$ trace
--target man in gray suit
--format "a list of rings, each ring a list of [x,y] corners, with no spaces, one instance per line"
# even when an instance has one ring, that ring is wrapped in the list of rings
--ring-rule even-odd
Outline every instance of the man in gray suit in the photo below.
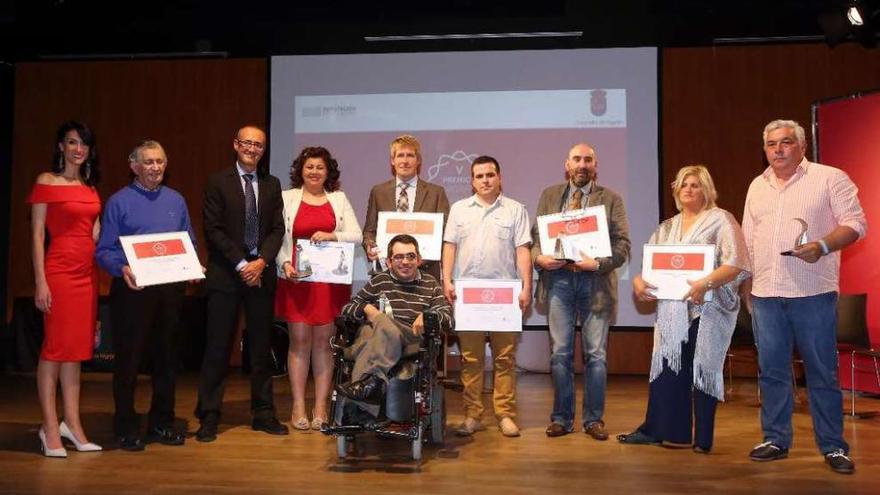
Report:
[[[390,163],[393,179],[376,185],[371,189],[363,232],[363,247],[370,262],[377,260],[375,251],[378,216],[379,211],[421,212],[426,213],[443,213],[445,222],[448,217],[450,205],[443,187],[423,180],[418,177],[422,165],[421,145],[415,137],[410,135],[401,135],[392,141],[390,148]],[[440,261],[423,261],[420,269],[432,275],[439,281],[441,277]]]
[[[579,318],[582,323],[582,340],[584,363],[584,390],[582,420],[583,432],[597,440],[607,440],[608,436],[603,419],[607,373],[606,350],[609,325],[616,316],[617,296],[617,279],[615,270],[626,262],[631,252],[627,218],[622,199],[616,192],[596,184],[597,161],[594,149],[589,144],[576,144],[569,152],[565,165],[568,181],[545,189],[540,197],[537,216],[601,205],[605,207],[612,252],[612,257],[595,259],[584,255],[580,261],[569,263],[542,254],[537,221],[532,228],[532,259],[540,275],[537,291],[537,304],[547,306],[551,346],[551,372],[554,389],[554,401],[551,423],[546,430],[547,436],[554,437],[570,433],[573,429],[575,406],[574,375],[573,371],[575,326]]]

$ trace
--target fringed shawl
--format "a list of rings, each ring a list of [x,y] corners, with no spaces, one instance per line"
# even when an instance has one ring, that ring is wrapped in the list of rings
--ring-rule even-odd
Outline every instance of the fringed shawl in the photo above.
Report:
[[[714,289],[713,300],[699,305],[684,301],[662,300],[658,302],[650,376],[650,381],[656,379],[663,370],[664,365],[677,374],[681,368],[681,347],[688,339],[688,329],[693,319],[700,318],[694,360],[694,387],[720,400],[724,401],[723,365],[737,319],[740,301],[738,290],[740,283],[750,276],[750,263],[742,232],[734,217],[728,212],[717,207],[704,211],[696,220],[688,232],[682,233],[682,214],[677,215],[663,222],[651,236],[649,244],[715,244],[715,267],[730,265],[743,270],[733,281]]]

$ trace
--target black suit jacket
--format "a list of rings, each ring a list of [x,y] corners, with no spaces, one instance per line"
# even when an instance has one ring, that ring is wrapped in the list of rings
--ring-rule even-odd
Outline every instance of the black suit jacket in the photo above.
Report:
[[[236,269],[236,265],[249,254],[244,241],[245,217],[244,194],[237,168],[234,165],[209,177],[205,192],[203,215],[204,229],[208,253],[206,284],[208,289],[227,291],[234,291],[244,286]],[[262,277],[263,288],[274,288],[276,277],[274,266],[276,255],[281,245],[284,231],[280,182],[275,176],[257,173],[259,226],[258,251],[267,264]]]

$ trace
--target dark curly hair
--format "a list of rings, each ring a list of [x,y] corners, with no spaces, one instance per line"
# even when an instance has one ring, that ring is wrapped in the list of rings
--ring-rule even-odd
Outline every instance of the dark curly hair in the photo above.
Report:
[[[84,144],[89,147],[89,154],[85,162],[80,168],[79,172],[81,180],[87,185],[92,187],[96,186],[100,178],[100,172],[96,147],[96,137],[94,133],[86,124],[76,121],[71,120],[64,123],[58,128],[56,135],[56,143],[52,163],[51,172],[55,174],[60,174],[64,172],[63,152],[57,145],[63,143],[68,132],[75,131]]]
[[[303,184],[302,170],[306,161],[311,158],[319,158],[324,161],[327,169],[327,177],[324,184],[325,191],[330,192],[339,190],[340,186],[340,174],[337,161],[332,156],[328,150],[323,147],[318,146],[304,148],[294,160],[291,166],[290,180],[293,188],[301,188]]]

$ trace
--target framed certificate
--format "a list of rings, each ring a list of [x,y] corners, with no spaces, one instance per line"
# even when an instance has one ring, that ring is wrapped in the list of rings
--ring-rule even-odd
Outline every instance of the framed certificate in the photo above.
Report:
[[[666,244],[645,244],[643,248],[643,258],[642,279],[657,287],[654,295],[659,299],[682,300],[689,291],[691,286],[686,282],[703,278],[715,269],[715,245],[707,244],[672,245]],[[707,291],[704,300],[708,301],[712,299],[712,291]]]
[[[175,232],[124,236],[120,236],[119,239],[129,265],[135,277],[138,286],[143,287],[205,278],[198,258],[188,232]]]
[[[455,281],[455,290],[456,298],[454,308],[456,331],[522,331],[522,313],[518,301],[523,281],[514,279],[460,279]]]
[[[352,285],[354,250],[354,243],[330,241],[314,243],[307,239],[297,239],[297,253],[301,253],[307,259],[312,271],[312,275],[298,279],[299,281],[318,282],[337,284]],[[294,266],[298,266],[298,261],[294,259]]]
[[[385,259],[387,246],[391,239],[398,234],[409,234],[417,240],[422,258],[426,260],[441,260],[443,224],[444,217],[443,213],[413,213],[391,212],[378,212],[378,221],[376,241],[379,257]]]
[[[537,221],[542,254],[562,259],[582,260],[581,251],[593,258],[608,257],[612,256],[605,206],[596,206],[583,209],[553,214],[538,216]],[[557,246],[557,239],[561,247],[561,254]]]

